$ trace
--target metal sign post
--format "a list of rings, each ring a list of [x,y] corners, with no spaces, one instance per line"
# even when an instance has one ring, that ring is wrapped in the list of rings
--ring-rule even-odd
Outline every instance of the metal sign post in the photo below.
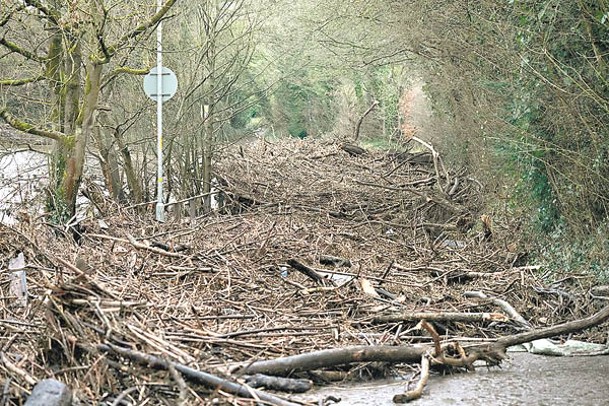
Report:
[[[156,77],[157,97],[157,192],[156,215],[156,220],[163,223],[165,220],[164,214],[163,187],[162,149],[162,126],[163,122],[162,117],[163,100],[162,95],[163,86],[162,69],[162,20],[160,20],[157,29],[157,73]],[[158,0],[157,7],[157,13],[161,10],[162,4],[162,0]]]
[[[162,166],[163,162],[163,102],[169,100],[175,93],[177,89],[177,79],[175,74],[169,69],[162,66],[162,21],[159,21],[157,28],[157,66],[151,70],[149,74],[144,77],[144,91],[151,99],[157,102],[157,192],[156,215],[156,220],[160,222],[165,222],[164,209],[163,184],[163,170]],[[163,0],[158,0],[157,5],[157,13],[162,9]]]

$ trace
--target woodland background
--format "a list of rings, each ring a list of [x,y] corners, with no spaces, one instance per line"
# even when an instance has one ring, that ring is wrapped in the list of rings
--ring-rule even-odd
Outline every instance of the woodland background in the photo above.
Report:
[[[177,72],[180,91],[165,107],[165,162],[169,195],[178,200],[210,192],[215,159],[221,156],[227,145],[254,137],[318,137],[353,142],[354,128],[364,112],[377,100],[378,106],[365,118],[358,141],[365,147],[408,149],[408,138],[417,133],[434,144],[452,166],[465,167],[485,186],[487,212],[518,234],[533,258],[554,269],[592,272],[601,280],[607,280],[609,172],[608,89],[609,7],[607,0],[481,1],[430,1],[246,0],[183,2],[167,0],[159,13],[152,1],[52,0],[0,0],[0,117],[14,128],[33,134],[36,147],[49,153],[49,186],[45,204],[53,222],[67,222],[76,210],[76,195],[89,167],[99,165],[108,191],[118,203],[131,205],[155,200],[155,107],[141,91],[142,76],[155,64],[155,25],[164,20],[164,64]],[[423,107],[411,103],[417,92],[424,92],[428,104]],[[211,202],[206,198],[197,210],[206,211]]]

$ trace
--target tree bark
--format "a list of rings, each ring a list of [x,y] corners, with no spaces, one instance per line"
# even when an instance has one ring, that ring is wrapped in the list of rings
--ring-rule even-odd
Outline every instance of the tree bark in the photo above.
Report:
[[[136,172],[131,153],[128,147],[125,143],[122,136],[116,128],[113,135],[123,160],[123,167],[124,169],[128,187],[130,192],[131,198],[135,204],[144,203],[144,195],[141,180],[136,174]]]
[[[124,193],[121,180],[119,164],[117,158],[117,153],[112,141],[100,128],[96,128],[94,132],[95,137],[99,151],[100,164],[104,178],[106,186],[112,198],[118,201],[124,201]]]
[[[358,121],[356,125],[356,127],[354,131],[354,141],[357,141],[359,137],[360,133],[361,126],[366,116],[372,112],[374,108],[378,105],[378,101],[375,100],[370,106],[363,114]]]
[[[419,362],[422,356],[430,346],[357,346],[335,349],[324,350],[303,354],[279,358],[274,360],[257,361],[233,371],[233,373],[252,375],[258,373],[279,376],[287,376],[293,373],[354,363],[377,361],[395,363],[414,363]]]

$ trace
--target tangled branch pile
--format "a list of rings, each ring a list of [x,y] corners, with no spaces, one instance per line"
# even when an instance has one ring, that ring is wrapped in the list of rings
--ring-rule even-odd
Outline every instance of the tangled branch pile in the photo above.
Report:
[[[0,248],[3,270],[0,276],[1,376],[7,383],[4,395],[9,404],[19,404],[37,380],[52,377],[68,384],[81,402],[100,404],[140,404],[148,398],[152,404],[234,404],[236,398],[224,390],[185,382],[174,364],[223,376],[234,365],[323,349],[360,345],[431,343],[428,333],[417,328],[417,313],[492,313],[501,310],[487,300],[473,302],[462,293],[479,290],[512,302],[525,319],[538,326],[589,314],[600,305],[583,294],[587,279],[573,276],[559,285],[546,285],[543,273],[534,266],[517,266],[522,258],[502,229],[481,213],[480,189],[466,174],[438,170],[429,154],[370,152],[352,155],[338,145],[315,140],[270,142],[260,141],[236,147],[227,152],[215,169],[222,179],[222,208],[198,219],[182,218],[159,225],[130,211],[117,210],[104,218],[90,218],[81,223],[86,229],[78,245],[44,224],[22,222],[17,228],[0,226]],[[523,329],[522,324],[507,317],[444,320],[434,325],[445,341],[462,337],[494,337]],[[7,264],[20,251],[26,259],[28,298],[16,300]],[[343,378],[360,378],[399,370],[366,363],[355,368],[340,367],[332,373]],[[306,374],[315,381],[330,379],[329,371]],[[155,357],[135,361],[128,352]]]

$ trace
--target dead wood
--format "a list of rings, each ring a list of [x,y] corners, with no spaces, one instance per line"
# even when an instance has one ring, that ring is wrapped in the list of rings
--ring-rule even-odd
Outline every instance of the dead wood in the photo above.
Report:
[[[592,287],[591,292],[592,294],[600,296],[609,296],[609,285],[599,285],[601,286],[596,286]]]
[[[181,252],[186,251],[190,249],[190,246],[183,244],[179,244],[165,243],[157,241],[152,241],[150,245],[150,247],[155,248],[159,248],[165,251],[172,252]]]
[[[307,379],[299,379],[280,377],[272,376],[261,374],[256,374],[252,376],[245,376],[245,383],[251,387],[256,388],[264,387],[268,389],[284,392],[297,393],[303,393],[308,391],[312,388],[313,382]]]
[[[430,372],[430,355],[426,353],[423,356],[421,360],[420,377],[415,387],[411,390],[409,390],[402,394],[398,394],[394,395],[393,400],[394,403],[407,403],[414,400],[419,399],[422,395],[428,381]]]
[[[391,346],[381,345],[379,346],[359,346],[324,350],[278,358],[273,360],[257,361],[234,369],[232,373],[250,375],[258,373],[280,376],[287,376],[293,373],[331,367],[353,363],[370,362],[409,363],[418,362],[427,347],[403,346]]]
[[[402,313],[390,314],[379,316],[372,318],[372,322],[377,323],[384,323],[406,321],[418,321],[422,320],[435,321],[472,322],[493,321],[500,321],[505,322],[509,320],[506,316],[500,313],[471,313],[449,312],[418,312],[408,313],[404,312]]]
[[[576,320],[545,328],[533,330],[517,334],[499,338],[494,345],[506,348],[512,346],[529,342],[536,340],[553,337],[580,332],[599,325],[609,320],[609,306],[606,306],[598,312],[591,316],[583,319]]]
[[[474,298],[487,300],[492,303],[502,308],[508,315],[511,319],[527,329],[531,329],[532,328],[529,322],[520,315],[513,306],[506,301],[501,299],[497,298],[490,297],[483,293],[484,292],[464,292],[462,296],[469,298]]]
[[[287,264],[312,280],[316,283],[323,286],[325,281],[325,279],[316,271],[312,267],[307,266],[295,259],[288,259]]]
[[[172,252],[165,251],[165,250],[143,244],[137,241],[132,235],[128,234],[127,236],[130,244],[136,248],[150,251],[156,253],[160,255],[169,256],[179,258],[184,258],[184,256],[180,254]]]
[[[173,362],[156,357],[152,355],[108,344],[100,344],[95,347],[98,351],[112,353],[116,354],[153,369],[158,369],[169,370],[170,366],[180,373],[188,380],[201,384],[215,390],[221,390],[236,395],[248,398],[256,398],[274,405],[281,406],[297,406],[297,404],[273,395],[254,389],[249,386],[205,372],[196,370],[180,363]]]
[[[609,319],[609,305],[601,311],[586,319],[565,323],[561,325],[514,335],[500,338],[496,342],[462,348],[458,343],[450,343],[442,348],[440,344],[440,338],[431,325],[423,321],[420,325],[429,331],[434,341],[434,346],[402,346],[398,347],[388,346],[365,346],[325,350],[264,361],[257,361],[247,365],[236,368],[232,373],[245,374],[254,374],[258,373],[281,376],[286,376],[293,373],[354,363],[371,362],[412,363],[421,358],[427,351],[434,350],[434,363],[473,370],[473,363],[480,360],[485,361],[489,365],[499,365],[505,358],[505,350],[509,346],[583,330],[597,325]]]
[[[365,117],[373,111],[373,109],[380,103],[376,100],[374,100],[372,104],[369,107],[362,115],[359,119],[357,123],[354,131],[354,135],[353,139],[356,141],[358,140],[360,133],[361,126]]]
[[[561,281],[561,296],[544,293],[549,281],[538,272],[539,264],[513,268],[513,252],[500,248],[519,241],[510,223],[496,216],[491,243],[474,233],[460,234],[462,220],[480,219],[481,186],[466,174],[449,172],[450,186],[439,161],[437,170],[417,164],[403,164],[385,152],[372,149],[352,160],[334,141],[310,139],[246,142],[222,151],[214,169],[228,180],[222,189],[235,206],[193,217],[191,222],[155,224],[151,213],[107,204],[107,217],[82,220],[88,228],[78,246],[26,215],[17,227],[0,226],[0,263],[8,264],[18,251],[24,253],[29,300],[26,308],[17,307],[10,292],[9,272],[0,272],[0,340],[5,362],[0,362],[0,381],[6,382],[7,404],[21,404],[32,383],[61,372],[62,381],[78,390],[84,404],[99,404],[111,386],[116,395],[115,403],[173,404],[187,395],[200,403],[216,396],[221,404],[241,402],[209,386],[195,385],[178,370],[160,373],[167,386],[162,392],[150,388],[159,372],[133,362],[127,367],[114,353],[92,358],[71,343],[75,342],[92,347],[108,342],[182,363],[197,371],[215,365],[248,365],[254,360],[274,360],[302,353],[307,363],[294,364],[301,370],[326,367],[326,360],[304,355],[344,349],[343,357],[330,357],[331,365],[340,365],[343,376],[360,360],[418,363],[429,346],[413,346],[430,340],[428,335],[389,318],[405,312],[424,314],[467,313],[473,300],[462,296],[463,291],[498,292],[534,325],[559,325],[568,319],[586,318],[605,302],[590,294],[593,279],[571,273],[552,275]],[[494,341],[514,331],[513,323],[456,320],[441,345],[445,363],[464,369],[476,358],[495,365],[503,360],[502,347]],[[351,261],[351,273],[329,263],[324,270],[315,268],[323,254]],[[425,224],[449,240],[463,242],[458,250],[431,242]],[[181,244],[192,248],[178,253],[151,246],[145,240]],[[605,340],[599,328],[574,333],[578,339]],[[313,272],[282,266],[289,257]],[[461,347],[455,344],[487,339],[486,343]],[[484,313],[492,303],[483,301],[474,305]],[[109,236],[101,230],[120,230],[122,238]],[[340,288],[333,287],[320,277],[328,275]],[[288,374],[294,365],[274,366]],[[64,284],[60,274],[77,277]],[[355,348],[367,348],[362,354],[348,354]],[[438,179],[448,194],[438,191]],[[352,281],[364,281],[365,291]],[[496,310],[516,319],[501,307]]]
[[[10,371],[25,380],[28,384],[33,385],[37,382],[35,378],[31,376],[31,374],[26,371],[18,366],[13,362],[2,352],[0,352],[0,361],[6,370]]]
[[[166,250],[144,244],[137,241],[132,235],[128,234],[127,239],[101,234],[87,234],[87,237],[92,238],[109,240],[123,243],[130,244],[134,247],[138,249],[145,250],[161,255],[170,257],[181,258],[185,258],[185,256],[176,252],[170,252]]]
[[[431,336],[433,340],[433,348],[431,348],[422,356],[421,363],[420,378],[416,385],[412,390],[408,390],[402,394],[395,395],[393,399],[394,403],[406,403],[420,398],[428,381],[430,368],[430,360],[435,364],[454,366],[460,367],[463,366],[469,370],[473,370],[474,357],[468,356],[463,349],[458,343],[452,343],[442,348],[439,335],[432,325],[425,320],[421,320],[419,327],[425,329]],[[451,352],[457,355],[457,358],[447,357],[447,350],[452,350]]]
[[[366,153],[366,150],[356,145],[346,143],[341,145],[341,149],[346,152],[351,156],[356,156],[361,155]]]
[[[415,136],[414,135],[411,139],[417,142],[428,149],[432,153],[434,167],[436,174],[437,180],[437,184],[441,191],[446,192],[446,190],[451,184],[451,179],[449,174],[445,167],[440,155],[431,144]],[[441,182],[442,177],[446,180],[445,186],[443,189]]]

